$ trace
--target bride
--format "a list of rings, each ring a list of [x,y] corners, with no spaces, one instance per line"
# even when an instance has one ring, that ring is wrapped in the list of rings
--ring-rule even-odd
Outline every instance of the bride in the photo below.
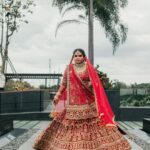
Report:
[[[55,112],[55,116],[52,122],[48,126],[37,138],[34,143],[33,148],[39,150],[129,150],[132,148],[128,142],[120,132],[117,127],[117,124],[114,120],[114,115],[108,102],[108,100],[103,87],[99,78],[94,68],[86,57],[84,50],[80,49],[75,49],[70,63],[67,67],[64,73],[62,83],[59,89],[54,98],[53,103],[57,106],[60,102],[64,105],[62,111]]]

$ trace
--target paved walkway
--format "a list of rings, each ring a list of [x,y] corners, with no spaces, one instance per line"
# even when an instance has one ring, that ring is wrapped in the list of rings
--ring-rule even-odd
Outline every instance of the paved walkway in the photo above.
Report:
[[[39,124],[40,129],[39,127],[40,130],[36,133],[28,140],[18,149],[20,150],[33,150],[31,147],[32,144],[33,146],[34,141],[37,136],[46,126],[46,124],[48,125],[48,123],[47,123],[43,124]],[[129,141],[132,146],[132,150],[144,150],[132,141],[130,140],[126,137],[128,141]],[[37,128],[36,126],[35,128]]]
[[[15,121],[14,124],[14,130],[5,135],[1,137],[0,138],[0,150],[33,150],[32,146],[34,142],[36,137],[40,134],[40,132],[46,128],[50,122],[51,121]],[[132,146],[132,150],[150,150],[148,149],[144,149],[139,146],[134,142],[128,139],[130,138],[126,137],[128,141],[129,141]],[[138,131],[140,131],[139,129],[136,129],[136,132],[132,129],[130,129],[129,128],[130,134],[132,130],[132,135],[136,133],[137,134],[138,136]],[[141,135],[143,134],[145,139],[147,139],[149,143],[149,140],[147,134],[144,134],[141,130],[140,134]],[[122,124],[123,126],[123,123]]]
[[[50,122],[44,121],[42,122],[41,122],[36,126],[34,128],[39,130],[34,134],[32,135],[30,139],[25,142],[18,150],[33,150],[32,145],[34,144],[35,138],[39,135],[41,131],[47,127]]]

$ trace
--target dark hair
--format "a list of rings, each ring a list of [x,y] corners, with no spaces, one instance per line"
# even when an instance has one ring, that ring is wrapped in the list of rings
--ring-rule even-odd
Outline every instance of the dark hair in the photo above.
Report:
[[[86,55],[84,50],[80,48],[78,48],[74,50],[73,53],[73,57],[74,55],[78,50],[83,56],[84,58]]]
[[[74,55],[78,50],[83,56],[84,57],[86,57],[85,51],[83,49],[79,48],[78,48],[74,50],[73,53],[70,63],[72,62]]]

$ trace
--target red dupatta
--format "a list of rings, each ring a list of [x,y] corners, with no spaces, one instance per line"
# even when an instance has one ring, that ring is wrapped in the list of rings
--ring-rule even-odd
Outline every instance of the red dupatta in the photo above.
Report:
[[[116,126],[117,125],[115,121],[114,120],[115,117],[113,112],[111,108],[106,95],[104,89],[96,71],[90,62],[86,57],[85,59],[86,64],[87,62],[87,67],[89,75],[93,88],[95,98],[95,102],[97,107],[97,112],[99,117],[102,121],[100,125],[112,126]],[[65,105],[67,97],[66,90],[62,93],[60,102],[56,105],[56,109],[54,109],[58,112],[62,112],[61,111],[66,108],[66,105]],[[69,68],[67,72],[68,72],[67,75],[71,69],[73,71],[71,77],[74,81],[73,82],[75,86],[75,87],[82,86],[81,82],[78,77],[73,70],[73,65],[71,64],[67,67]],[[82,98],[84,98],[86,96],[83,94]],[[70,76],[69,78],[68,82],[70,80]],[[66,89],[69,90],[71,89]],[[85,92],[80,92],[83,93]],[[83,90],[85,90],[84,88]]]
[[[93,88],[95,96],[95,101],[97,106],[98,116],[105,122],[103,123],[107,125],[108,126],[116,126],[117,124],[114,120],[115,117],[113,112],[108,101],[107,97],[102,84],[100,80],[96,71],[90,62],[86,57],[85,60],[87,63],[88,70],[90,79],[92,83]]]

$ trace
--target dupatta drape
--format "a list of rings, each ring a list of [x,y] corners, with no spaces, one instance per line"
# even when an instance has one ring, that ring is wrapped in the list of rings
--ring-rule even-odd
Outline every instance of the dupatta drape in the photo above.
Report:
[[[108,101],[108,99],[105,92],[101,82],[96,71],[90,62],[86,57],[85,59],[87,63],[89,75],[90,79],[92,83],[93,88],[95,97],[95,101],[97,106],[98,115],[102,120],[103,118],[104,124],[106,124],[108,126],[115,126],[117,125],[115,121],[114,120],[115,117],[113,112]]]
[[[70,83],[66,83],[70,86],[67,86],[66,90],[62,93],[60,102],[56,106],[56,111],[61,111],[70,105],[81,105],[86,103],[85,100],[89,97],[91,96],[91,100],[92,98],[91,92],[82,84],[82,82],[78,76],[75,72],[74,67],[73,69],[73,64],[69,64],[67,71],[67,82],[71,82]],[[89,75],[91,83],[92,83],[95,100],[96,105],[97,109],[98,116],[102,121],[100,125],[112,126],[116,126],[117,125],[115,121],[114,120],[114,114],[111,108],[106,95],[104,89],[96,71],[90,62],[86,57],[85,60],[85,61],[87,65],[87,68]],[[66,92],[69,93],[71,92],[71,94],[66,94]],[[71,86],[69,85],[71,84]],[[73,97],[70,97],[71,96]]]

